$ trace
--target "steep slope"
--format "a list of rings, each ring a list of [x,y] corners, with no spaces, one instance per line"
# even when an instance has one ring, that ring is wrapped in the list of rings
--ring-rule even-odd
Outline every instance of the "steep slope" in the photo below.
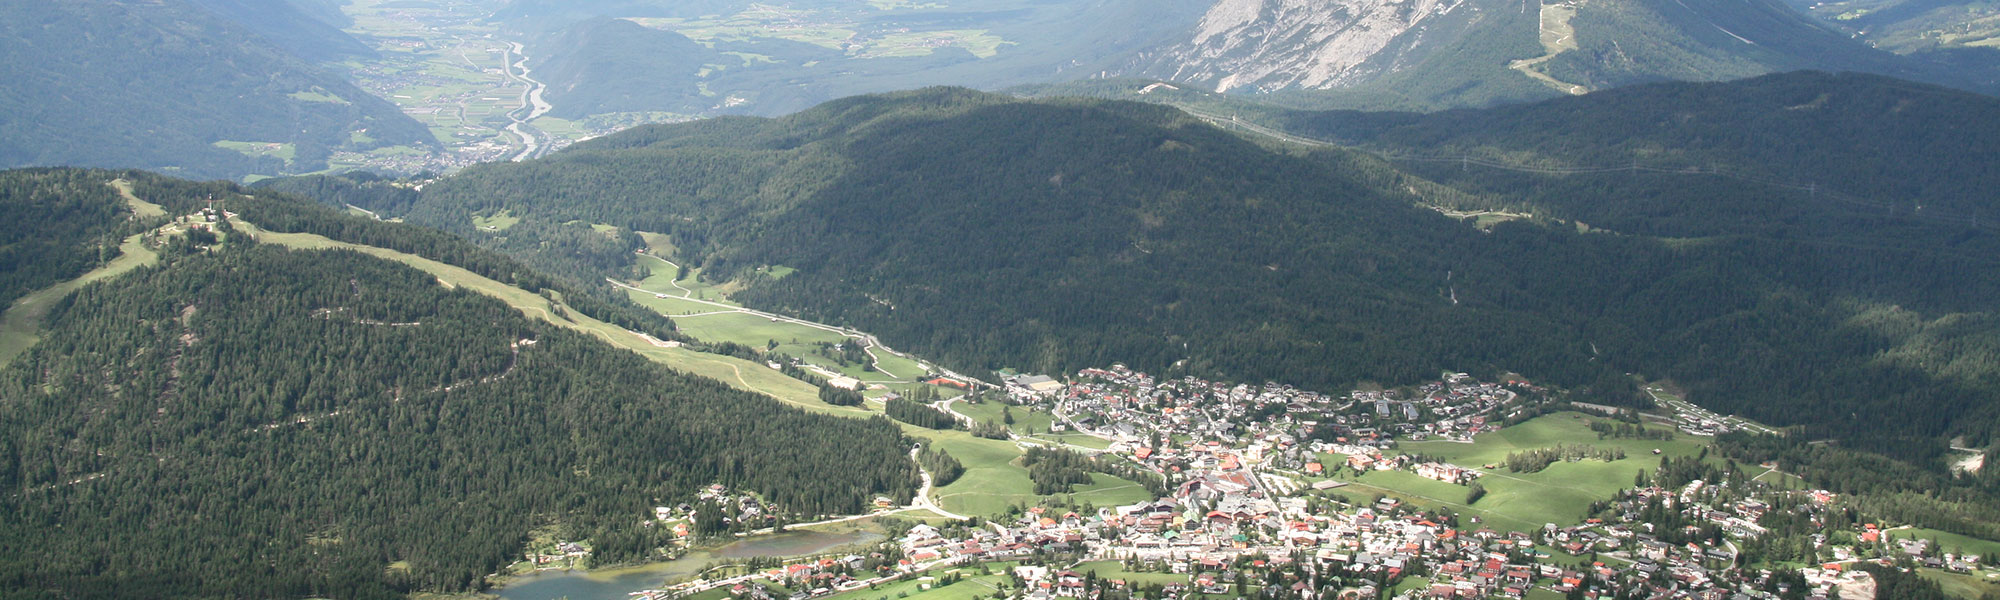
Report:
[[[1304,0],[1222,0],[1180,41],[1142,56],[1118,73],[1193,83],[1214,89],[1274,93],[1273,100],[1291,104],[1408,110],[1491,105],[1662,80],[1714,81],[1803,69],[1848,70],[1884,74],[1988,91],[1991,78],[1869,48],[1776,0],[1573,0],[1555,3],[1488,0],[1369,2],[1344,3],[1333,10]]]
[[[333,148],[435,143],[428,130],[401,113],[396,107],[308,64],[245,29],[182,0],[149,3],[95,0],[89,2],[9,3],[0,9],[0,74],[9,82],[0,97],[0,166],[57,165],[137,167],[201,177],[228,177],[321,169]]]
[[[2000,152],[2000,99],[1871,75],[1799,72],[1726,83],[1676,83],[1639,86],[1528,105],[1430,114],[1333,112],[1269,113],[1269,121],[1299,135],[1367,146],[1394,154],[1450,159],[1462,156],[1555,168],[1639,165],[1660,170],[1715,169],[1828,191],[1825,197],[1802,208],[1964,223],[2000,223],[2000,211],[1990,192],[2000,181],[1987,158]],[[1675,236],[1708,235],[1739,224],[1720,220],[1728,207],[1711,205],[1729,197],[1687,199],[1704,203],[1672,221],[1638,206],[1649,198],[1612,194],[1566,195],[1549,193],[1529,207],[1623,231]],[[1432,176],[1452,180],[1474,175],[1448,160]]]
[[[1446,43],[1490,21],[1505,21],[1520,3],[1434,0],[1393,0],[1344,3],[1330,9],[1322,3],[1299,0],[1221,0],[1208,10],[1187,40],[1152,57],[1140,73],[1166,79],[1210,84],[1218,91],[1237,89],[1265,92],[1291,88],[1320,89],[1350,87],[1381,74],[1376,58],[1386,53],[1403,53],[1415,47]],[[1490,34],[1520,28],[1503,25],[1486,29]],[[1410,39],[1422,36],[1423,45]]]
[[[220,224],[220,243],[174,237],[162,264],[84,288],[56,308],[43,341],[0,373],[0,510],[9,526],[0,528],[0,595],[11,597],[118,597],[138,590],[159,598],[256,597],[399,598],[412,591],[467,591],[513,560],[530,529],[548,527],[569,539],[587,541],[600,565],[650,556],[671,533],[641,524],[657,505],[679,502],[713,482],[755,492],[788,514],[856,513],[877,493],[906,498],[918,484],[900,433],[891,423],[809,415],[766,398],[673,372],[467,289],[444,286],[431,274],[353,252],[284,250]],[[221,187],[142,178],[138,192],[179,210],[216,194],[245,215],[281,210],[288,201],[239,197]]]
[[[194,4],[257,34],[265,40],[309,61],[326,62],[349,58],[365,58],[375,56],[375,51],[340,29],[327,19],[344,18],[336,7],[328,5],[301,4],[296,0],[273,1],[265,0],[191,0]]]
[[[549,85],[548,96],[557,108],[550,114],[564,118],[579,118],[594,114],[644,111],[714,104],[713,100],[705,98],[698,83],[706,65],[723,62],[724,55],[673,32],[650,29],[624,19],[599,18],[575,24],[541,46],[554,50],[536,69],[538,76]]]
[[[671,234],[684,259],[748,286],[735,297],[756,306],[858,326],[965,371],[1009,367],[1056,371],[1115,362],[1252,380],[1280,380],[1336,391],[1361,381],[1407,382],[1444,370],[1511,371],[1580,388],[1611,401],[1633,401],[1628,371],[1677,379],[1701,402],[1829,436],[1888,438],[1959,431],[1984,439],[1993,372],[1976,366],[1991,327],[1995,236],[1957,224],[1813,211],[1809,192],[1671,180],[1647,187],[1648,209],[1670,220],[1753,224],[1762,212],[1827,216],[1709,232],[1703,240],[1584,233],[1568,220],[1505,223],[1485,231],[1455,223],[1422,205],[1496,202],[1556,185],[1535,180],[1504,189],[1455,190],[1342,151],[1296,155],[1262,148],[1160,106],[1074,101],[1024,102],[957,89],[841,100],[782,120],[728,119],[638,129],[586,143],[544,161],[476,168],[427,186],[408,218],[446,226],[503,209],[527,222],[601,221]],[[1895,415],[1913,404],[1931,411],[1861,428],[1843,414]],[[1599,186],[1560,188],[1580,203],[1616,197]],[[1877,252],[1824,252],[1828,240]],[[764,275],[767,264],[797,269],[781,279]],[[1918,455],[1936,446],[1905,442]]]

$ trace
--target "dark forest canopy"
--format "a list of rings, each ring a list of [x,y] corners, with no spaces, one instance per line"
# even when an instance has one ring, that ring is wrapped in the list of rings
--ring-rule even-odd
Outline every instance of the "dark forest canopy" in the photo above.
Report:
[[[446,288],[418,270],[348,251],[287,251],[226,232],[211,251],[176,242],[162,249],[163,263],[86,286],[56,305],[37,344],[0,372],[0,550],[0,597],[114,597],[142,588],[149,597],[297,597],[396,598],[414,590],[466,591],[515,558],[530,529],[551,525],[590,543],[600,565],[646,558],[671,534],[641,524],[655,506],[679,503],[713,482],[752,492],[792,516],[857,513],[879,494],[906,500],[919,485],[901,430],[887,419],[857,420],[810,414],[711,381],[683,375],[467,290]],[[53,235],[73,220],[97,229],[117,208],[96,189],[120,174],[135,180],[139,193],[182,215],[228,187],[98,171],[0,172],[0,206],[12,206],[23,190],[75,196],[73,211],[31,209]],[[383,223],[383,231],[333,232],[425,252],[451,247],[417,228]],[[288,204],[311,216],[315,206],[271,198],[233,199],[231,209],[274,216]]]
[[[405,217],[479,238],[469,219],[505,210],[527,223],[600,223],[671,235],[682,260],[704,266],[703,276],[747,283],[737,298],[758,307],[852,325],[964,371],[1009,367],[1055,372],[1116,362],[1245,380],[1274,380],[1337,391],[1359,382],[1410,383],[1446,370],[1520,373],[1615,402],[1636,401],[1629,373],[1676,381],[1705,405],[1833,437],[1968,434],[1983,445],[1996,414],[1984,399],[2000,389],[1992,310],[1995,238],[1983,229],[1922,220],[1883,220],[1824,209],[1808,191],[1735,183],[1696,185],[1672,177],[1628,183],[1660,197],[1642,208],[1670,221],[1750,222],[1761,211],[1816,214],[1775,231],[1730,227],[1694,239],[1582,231],[1567,220],[1530,219],[1479,230],[1440,216],[1426,205],[1493,202],[1547,188],[1577,193],[1573,204],[1625,190],[1571,178],[1491,190],[1466,181],[1443,185],[1363,155],[1338,151],[1278,151],[1219,131],[1167,107],[1077,100],[1024,101],[955,88],[845,99],[780,119],[727,118],[637,129],[587,142],[544,161],[476,167],[428,185]],[[1769,87],[1856,84],[1852,78],[1739,81],[1742,94],[1771,93]],[[769,264],[799,269],[781,280],[759,270]],[[1828,118],[1873,119],[1867,111],[1836,110]],[[530,263],[564,248],[520,253]]]

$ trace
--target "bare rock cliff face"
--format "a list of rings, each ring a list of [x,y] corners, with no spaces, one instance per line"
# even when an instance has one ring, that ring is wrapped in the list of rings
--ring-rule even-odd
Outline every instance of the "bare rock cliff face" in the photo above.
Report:
[[[1213,85],[1217,91],[1244,90],[1268,91],[1289,88],[1323,89],[1350,85],[1367,74],[1362,65],[1415,29],[1418,35],[1427,20],[1459,8],[1465,0],[1219,0],[1201,19],[1186,42],[1164,49],[1148,59],[1143,73],[1174,80]]]

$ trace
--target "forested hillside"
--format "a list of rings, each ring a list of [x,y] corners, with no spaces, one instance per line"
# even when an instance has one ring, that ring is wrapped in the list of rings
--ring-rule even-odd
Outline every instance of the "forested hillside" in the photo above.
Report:
[[[464,591],[513,560],[530,529],[553,525],[571,539],[589,540],[600,565],[641,558],[670,533],[638,524],[658,505],[681,501],[712,482],[752,491],[795,515],[858,513],[877,493],[906,499],[919,484],[900,432],[887,419],[855,420],[809,414],[711,381],[681,375],[468,290],[442,287],[432,275],[346,251],[296,251],[261,245],[223,226],[218,243],[177,236],[160,264],[82,288],[53,311],[40,342],[0,374],[0,561],[0,597],[117,597],[137,588],[160,598],[253,597],[397,598],[415,590]],[[211,185],[141,180],[138,193],[176,207]],[[275,216],[283,201],[240,202],[245,220]],[[71,172],[82,181],[109,173]]]
[[[550,85],[549,96],[558,108],[551,114],[566,118],[581,118],[593,114],[657,110],[694,103],[704,105],[716,102],[704,98],[698,75],[711,69],[704,66],[733,59],[677,33],[646,28],[627,20],[599,18],[579,23],[552,37],[545,45],[557,51],[537,67],[538,76]]]
[[[0,307],[11,305],[19,296],[77,276],[116,254],[122,226],[133,216],[104,174],[65,169],[11,171],[0,176]]]
[[[1831,194],[1796,206],[1850,213],[1944,221],[2000,223],[2000,208],[1991,193],[2000,180],[1988,157],[2000,155],[2000,99],[1872,75],[1796,72],[1725,83],[1662,83],[1519,106],[1435,113],[1261,112],[1254,118],[1299,135],[1357,145],[1394,155],[1442,160],[1408,163],[1434,177],[1475,185],[1496,175],[1492,170],[1467,170],[1457,163],[1458,157],[1551,169],[1597,169],[1635,165],[1663,171],[1717,170],[1804,188],[1819,187]],[[1523,199],[1522,206],[1624,231],[1683,237],[1779,222],[1726,204],[1734,195],[1679,194],[1677,199],[1703,205],[1664,211],[1657,192],[1538,193],[1543,186],[1565,186],[1566,178],[1539,176],[1504,178],[1479,190]],[[1570,178],[1611,186],[1610,179]],[[1843,203],[1835,192],[1862,201]]]
[[[1082,101],[1025,102],[956,89],[841,100],[782,120],[726,119],[639,129],[592,141],[544,161],[474,168],[427,186],[408,218],[466,232],[472,216],[504,210],[528,223],[594,222],[671,235],[681,258],[748,286],[735,297],[752,305],[852,325],[966,371],[1005,367],[1056,372],[1115,362],[1247,380],[1277,380],[1337,391],[1359,382],[1410,383],[1445,370],[1514,371],[1616,402],[1641,402],[1626,372],[1676,380],[1702,403],[1830,437],[1897,440],[1873,446],[1925,460],[1941,449],[1934,436],[1962,432],[1981,444],[1991,433],[1992,348],[1993,242],[1982,230],[1924,221],[1836,218],[1780,223],[1787,231],[1729,230],[1700,240],[1584,231],[1570,220],[1530,219],[1476,229],[1424,206],[1474,204],[1548,188],[1609,202],[1622,188],[1525,181],[1518,189],[1455,189],[1400,172],[1389,164],[1346,152],[1279,153],[1160,106]],[[1754,221],[1759,211],[1816,214],[1810,192],[1675,179],[1649,187],[1652,214],[1668,221]],[[798,269],[780,280],[758,270],[768,264]]]
[[[194,4],[256,33],[265,40],[309,61],[322,62],[351,58],[366,58],[375,56],[375,51],[336,26],[350,21],[336,5],[322,0],[192,0]]]
[[[429,131],[392,105],[299,58],[255,32],[185,0],[154,2],[95,0],[84,2],[11,2],[0,5],[0,77],[9,82],[0,93],[0,166],[100,166],[146,168],[197,178],[234,178],[253,173],[272,174],[320,170],[333,149],[405,144],[424,146],[437,144]]]

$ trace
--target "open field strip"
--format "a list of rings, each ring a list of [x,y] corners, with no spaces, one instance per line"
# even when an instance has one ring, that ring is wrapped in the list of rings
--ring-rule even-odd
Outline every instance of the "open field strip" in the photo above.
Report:
[[[135,234],[124,239],[120,247],[121,255],[102,266],[74,279],[25,295],[18,299],[0,315],[0,365],[7,364],[38,342],[42,325],[55,304],[76,290],[89,283],[118,276],[142,266],[156,264],[159,256],[142,243],[143,234]]]
[[[906,393],[918,387],[913,379],[930,371],[927,365],[909,356],[885,348],[871,336],[844,328],[748,309],[726,299],[731,286],[701,283],[697,270],[684,279],[675,279],[680,273],[680,266],[652,254],[641,254],[651,275],[635,284],[615,281],[634,302],[674,319],[677,327],[693,338],[707,342],[728,342],[784,354],[862,381],[887,385],[896,391]],[[843,364],[818,354],[821,344],[843,344],[858,340],[873,361],[872,369],[855,364]]]
[[[144,234],[136,234],[123,239],[120,245],[120,255],[109,262],[78,277],[20,297],[0,315],[0,365],[7,364],[38,342],[42,325],[56,302],[89,283],[118,276],[140,267],[157,263],[159,256],[142,242]],[[108,183],[118,190],[137,220],[166,216],[166,211],[158,205],[143,200],[134,195],[129,182],[119,180]]]

